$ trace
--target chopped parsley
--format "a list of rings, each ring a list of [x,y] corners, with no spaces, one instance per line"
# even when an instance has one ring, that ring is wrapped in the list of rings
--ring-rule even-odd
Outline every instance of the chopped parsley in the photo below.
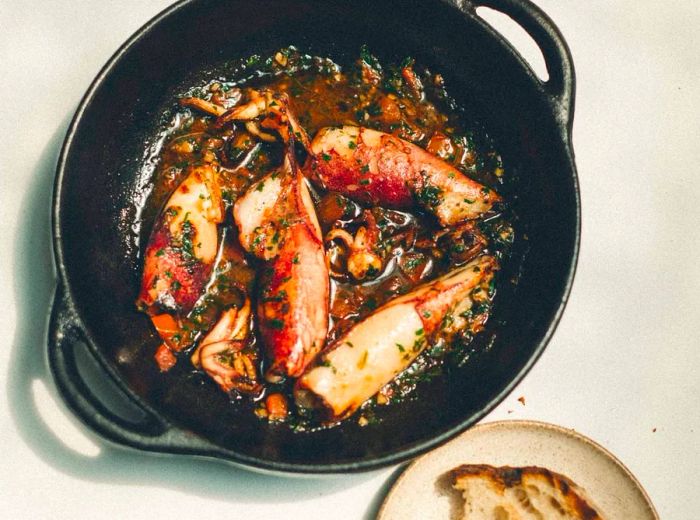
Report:
[[[277,330],[282,330],[284,326],[284,324],[283,320],[282,320],[274,318],[269,320],[269,326],[274,329]]]
[[[442,190],[438,187],[430,184],[426,184],[423,188],[418,190],[416,196],[419,202],[424,205],[430,207],[435,207],[440,204],[441,200]]]

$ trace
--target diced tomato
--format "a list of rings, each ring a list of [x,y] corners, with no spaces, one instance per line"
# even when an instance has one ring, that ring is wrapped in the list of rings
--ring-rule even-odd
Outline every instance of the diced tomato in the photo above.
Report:
[[[169,347],[173,347],[173,338],[180,330],[178,323],[172,315],[165,313],[157,315],[151,317],[152,322],[156,330],[165,343],[167,343]]]
[[[268,414],[268,418],[273,421],[281,421],[286,418],[288,411],[287,402],[284,396],[279,393],[274,393],[267,396],[266,401],[266,407]]]
[[[154,357],[161,371],[162,372],[166,372],[172,368],[176,364],[177,359],[171,349],[164,343],[159,346],[156,352]]]

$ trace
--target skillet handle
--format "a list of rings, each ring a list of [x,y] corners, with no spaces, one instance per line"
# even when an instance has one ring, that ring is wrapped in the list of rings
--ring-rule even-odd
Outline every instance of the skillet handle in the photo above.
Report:
[[[552,102],[555,115],[562,126],[567,129],[570,137],[573,122],[575,87],[575,73],[572,56],[563,36],[552,20],[538,7],[529,0],[474,0],[470,3],[473,10],[480,6],[491,8],[508,16],[517,23],[531,36],[542,52],[549,75],[549,79],[545,82],[539,81]]]
[[[129,421],[111,412],[88,387],[78,369],[75,356],[75,347],[78,342],[85,342],[91,354],[94,350],[69,299],[59,284],[54,299],[51,315],[48,342],[48,358],[50,368],[60,394],[69,407],[83,422],[100,435],[115,443],[149,451],[172,452],[191,452],[199,440],[175,428],[159,418],[126,392],[120,392],[120,397],[126,398],[142,412],[142,418],[136,421]]]

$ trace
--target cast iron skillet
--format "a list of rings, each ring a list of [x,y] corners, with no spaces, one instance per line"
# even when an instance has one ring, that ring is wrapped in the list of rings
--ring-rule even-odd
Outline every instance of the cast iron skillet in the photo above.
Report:
[[[121,47],[95,79],[81,103],[68,132],[59,161],[54,195],[53,222],[55,256],[60,278],[50,323],[49,360],[59,391],[72,410],[91,428],[114,443],[148,451],[208,456],[261,469],[284,472],[333,473],[373,469],[409,459],[445,441],[477,422],[501,401],[537,360],[556,327],[571,287],[578,250],[580,223],[578,187],[571,143],[575,70],[561,34],[546,15],[526,0],[423,1],[413,2],[362,0],[349,1],[278,0],[238,1],[184,0],[158,15]],[[228,61],[258,53],[264,55],[286,45],[343,62],[357,56],[363,42],[384,61],[397,61],[407,54],[443,75],[453,97],[494,136],[507,168],[518,176],[504,192],[518,217],[515,259],[504,268],[508,278],[519,278],[519,283],[500,286],[493,318],[478,355],[465,365],[418,389],[417,399],[381,410],[381,422],[362,427],[352,420],[330,430],[302,434],[237,412],[212,384],[184,371],[158,375],[151,357],[158,342],[146,317],[134,309],[140,273],[138,250],[141,224],[139,211],[149,187],[144,158],[177,92],[226,71]],[[477,6],[489,6],[510,16],[529,33],[541,48],[551,79],[541,82],[512,48],[474,13]],[[140,419],[128,420],[109,409],[85,383],[76,366],[75,350],[83,341],[104,372],[143,413]]]

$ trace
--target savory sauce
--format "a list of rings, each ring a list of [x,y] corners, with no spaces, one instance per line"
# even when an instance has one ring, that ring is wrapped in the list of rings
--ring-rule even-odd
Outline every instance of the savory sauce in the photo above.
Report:
[[[282,166],[285,146],[276,131],[259,118],[222,124],[218,116],[253,99],[262,90],[285,95],[298,122],[311,137],[327,127],[359,126],[389,134],[420,147],[488,189],[498,191],[506,176],[501,158],[485,132],[468,120],[447,93],[442,77],[418,66],[409,58],[398,64],[384,66],[364,48],[355,64],[344,69],[327,59],[308,56],[290,46],[265,59],[254,55],[244,63],[248,78],[213,81],[184,92],[181,109],[175,114],[154,175],[154,189],[144,215],[158,215],[167,199],[199,165],[214,165],[224,209],[218,224],[219,247],[199,297],[185,312],[161,300],[149,307],[141,300],[138,305],[150,314],[165,345],[156,353],[156,361],[164,372],[175,364],[185,364],[206,373],[198,359],[201,342],[219,322],[225,309],[242,309],[250,299],[254,310],[257,298],[280,298],[280,294],[266,294],[257,287],[264,262],[241,247],[232,208],[249,190],[263,191],[266,176]],[[501,201],[475,219],[466,220],[454,226],[443,226],[428,210],[442,193],[427,183],[415,193],[416,207],[399,209],[359,203],[347,194],[327,190],[312,182],[311,195],[329,265],[330,281],[327,345],[333,344],[383,305],[466,264],[483,254],[502,260],[507,255],[514,235],[506,203]],[[217,354],[217,364],[239,370],[242,376],[235,384],[223,386],[220,379],[207,380],[230,393],[232,402],[248,401],[261,420],[283,421],[295,427],[314,427],[322,422],[319,415],[294,404],[294,377],[264,377],[269,362],[262,347],[253,309],[250,334]],[[408,367],[359,408],[359,424],[367,423],[371,408],[406,398],[421,379],[439,374],[447,353],[464,351],[486,324],[494,295],[495,277],[469,294],[474,301],[464,314],[461,329],[446,337],[436,336]],[[182,258],[194,258],[196,234],[183,233],[166,251],[174,251]],[[297,159],[304,159],[308,152],[297,147]],[[156,249],[152,256],[164,255],[164,249]]]

